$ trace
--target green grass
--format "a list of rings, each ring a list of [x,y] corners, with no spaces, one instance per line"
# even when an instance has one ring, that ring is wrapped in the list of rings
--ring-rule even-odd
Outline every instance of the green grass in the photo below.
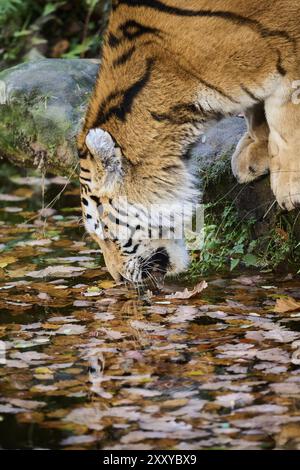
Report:
[[[300,245],[299,241],[300,213],[285,214],[279,211],[274,213],[274,218],[270,223],[270,230],[263,229],[263,234],[258,237],[257,232],[261,232],[258,226],[260,221],[251,216],[255,211],[243,215],[237,210],[239,197],[241,191],[232,175],[230,158],[231,151],[217,158],[213,163],[209,161],[200,163],[200,172],[201,190],[204,195],[204,200],[210,202],[205,205],[204,220],[204,242],[200,250],[193,253],[192,262],[189,273],[192,276],[205,275],[216,272],[240,270],[244,268],[252,268],[267,271],[277,271],[284,267],[300,273],[299,267],[300,263]]]
[[[212,204],[206,206],[205,214],[204,239],[204,244],[200,252],[195,254],[190,270],[192,276],[227,270],[233,270],[244,267],[275,271],[284,264],[295,268],[300,262],[300,245],[294,234],[293,225],[285,215],[278,216],[275,226],[269,233],[259,238],[254,238],[254,226],[256,222],[254,218],[241,221],[237,211],[232,203],[228,201],[221,212],[216,210],[216,206]]]

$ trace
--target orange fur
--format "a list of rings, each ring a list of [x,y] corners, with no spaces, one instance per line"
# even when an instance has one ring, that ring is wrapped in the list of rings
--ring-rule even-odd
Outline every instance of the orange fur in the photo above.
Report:
[[[93,183],[91,191],[86,190],[87,197],[92,193],[103,197],[105,193],[101,187],[104,170],[86,150],[86,137],[91,129],[100,128],[110,134],[120,151],[124,173],[121,184],[107,193],[109,197],[122,194],[133,203],[139,202],[145,204],[182,200],[190,201],[194,194],[194,183],[189,162],[189,150],[210,123],[226,115],[242,112],[246,113],[249,129],[233,158],[233,171],[241,182],[254,179],[270,169],[273,190],[281,206],[291,209],[300,203],[300,194],[290,195],[300,187],[300,162],[297,178],[278,176],[279,169],[286,168],[298,172],[298,165],[295,161],[296,145],[300,139],[292,137],[300,126],[300,111],[286,107],[292,92],[292,82],[300,76],[300,4],[299,0],[131,0],[115,0],[104,45],[102,62],[83,128],[78,137],[78,146],[85,175],[89,170]],[[280,139],[284,134],[291,143],[285,151]],[[283,113],[276,112],[276,101]],[[288,116],[292,111],[295,115],[292,119]],[[116,271],[121,271],[120,260]],[[281,189],[284,184],[289,192]]]

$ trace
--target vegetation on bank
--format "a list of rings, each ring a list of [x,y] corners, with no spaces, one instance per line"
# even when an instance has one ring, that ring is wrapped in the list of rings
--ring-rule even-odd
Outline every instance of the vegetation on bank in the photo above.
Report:
[[[0,5],[0,69],[13,65],[22,61],[41,57],[64,58],[77,58],[98,57],[100,49],[110,4],[110,0],[74,0],[70,1],[58,0],[1,0]]]
[[[253,209],[242,213],[239,206],[240,188],[236,183],[231,174],[229,155],[223,155],[213,164],[209,164],[201,171],[202,189],[205,201],[204,234],[204,243],[200,252],[196,251],[192,256],[193,261],[190,270],[192,276],[227,270],[233,270],[244,267],[268,271],[284,270],[289,269],[299,273],[300,257],[300,211],[288,214],[281,211],[274,204],[270,204],[274,214],[269,225],[266,225],[261,233],[257,234],[256,226],[259,222],[255,216],[255,193],[253,193]],[[238,192],[234,191],[237,186]]]
[[[268,233],[259,238],[253,238],[253,227],[256,221],[252,218],[241,220],[236,209],[231,202],[227,201],[220,218],[213,205],[207,205],[205,211],[204,243],[201,251],[193,253],[193,261],[190,270],[191,275],[205,274],[213,272],[228,270],[244,267],[261,269],[265,271],[281,269],[288,267],[298,271],[300,260],[300,244],[294,233],[294,226],[284,214],[278,216],[276,226]]]

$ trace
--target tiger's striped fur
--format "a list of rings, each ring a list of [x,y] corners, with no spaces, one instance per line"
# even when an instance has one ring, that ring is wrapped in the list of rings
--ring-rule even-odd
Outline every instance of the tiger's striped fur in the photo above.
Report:
[[[102,247],[109,270],[116,279],[121,277],[140,282],[144,265],[148,265],[147,276],[156,268],[164,272],[178,272],[186,267],[187,257],[182,241],[165,239],[163,235],[159,240],[150,239],[145,229],[142,212],[125,223],[135,231],[135,236],[122,238],[114,236],[117,216],[114,211],[121,211],[117,201],[120,196],[125,198],[133,208],[137,205],[145,207],[155,204],[178,206],[196,201],[197,195],[190,156],[192,148],[210,124],[228,115],[244,112],[248,123],[248,131],[241,141],[232,159],[233,172],[241,183],[250,181],[270,171],[272,188],[280,205],[289,210],[300,204],[300,159],[298,147],[300,143],[300,108],[292,102],[293,82],[300,78],[300,0],[121,0],[114,0],[99,75],[82,130],[77,138],[81,164],[81,177],[83,210],[87,229]]]

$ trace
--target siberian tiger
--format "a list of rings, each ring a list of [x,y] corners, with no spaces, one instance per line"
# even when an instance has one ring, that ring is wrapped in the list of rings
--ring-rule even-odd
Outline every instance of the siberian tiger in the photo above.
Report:
[[[112,10],[103,50],[102,62],[83,128],[78,137],[78,146],[81,164],[82,204],[86,229],[101,246],[108,269],[116,281],[126,280],[138,283],[168,273],[178,273],[186,268],[188,261],[184,240],[165,235],[164,219],[167,206],[180,213],[182,205],[197,201],[198,193],[190,156],[192,148],[210,124],[227,115],[244,113],[248,124],[248,131],[240,142],[232,158],[233,173],[240,183],[248,182],[270,172],[272,190],[280,206],[287,211],[300,206],[300,106],[292,99],[300,72],[300,0],[112,0]],[[148,208],[158,203],[162,208],[162,216],[148,224]],[[152,227],[158,230],[159,236],[151,236]]]

